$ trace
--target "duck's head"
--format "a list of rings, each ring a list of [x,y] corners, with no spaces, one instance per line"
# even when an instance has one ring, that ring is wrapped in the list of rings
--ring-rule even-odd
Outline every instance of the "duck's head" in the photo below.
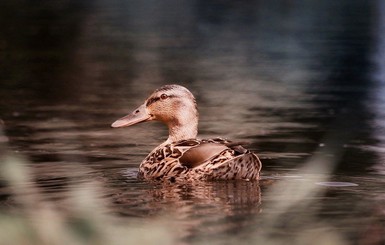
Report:
[[[194,96],[189,90],[182,86],[178,85],[166,85],[154,91],[145,101],[145,102],[131,113],[126,116],[115,121],[111,126],[114,127],[121,127],[130,126],[142,122],[156,120],[165,123],[169,129],[169,137],[166,142],[171,143],[179,140],[195,138],[197,134],[198,118],[197,108]]]

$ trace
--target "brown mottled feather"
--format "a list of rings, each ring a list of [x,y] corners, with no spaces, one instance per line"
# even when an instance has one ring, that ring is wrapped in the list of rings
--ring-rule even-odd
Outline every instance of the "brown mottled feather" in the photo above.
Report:
[[[144,179],[177,181],[178,180],[216,180],[237,179],[258,180],[261,167],[261,163],[257,156],[241,146],[226,140],[219,138],[203,140],[194,139],[184,140],[161,146],[157,148],[144,159],[139,168],[139,177]],[[231,144],[231,147],[226,146]]]
[[[192,148],[183,153],[179,160],[182,166],[185,166],[189,168],[193,168],[198,166],[208,160],[225,150],[229,148],[224,145],[216,143],[204,143]]]

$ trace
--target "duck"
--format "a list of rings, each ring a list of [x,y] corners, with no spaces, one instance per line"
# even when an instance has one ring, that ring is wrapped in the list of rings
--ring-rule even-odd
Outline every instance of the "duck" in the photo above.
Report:
[[[201,139],[197,138],[198,132],[198,112],[196,100],[194,96],[186,87],[175,84],[165,85],[157,89],[146,99],[144,103],[127,115],[113,122],[111,128],[120,128],[135,125],[139,123],[151,121],[159,121],[167,125],[169,134],[167,140],[152,150],[149,154],[139,165],[138,178],[147,180],[166,181],[174,182],[179,181],[191,181],[200,180],[204,181],[213,180],[245,180],[250,181],[259,179],[262,163],[256,154],[244,148],[241,144],[221,138],[205,139]]]

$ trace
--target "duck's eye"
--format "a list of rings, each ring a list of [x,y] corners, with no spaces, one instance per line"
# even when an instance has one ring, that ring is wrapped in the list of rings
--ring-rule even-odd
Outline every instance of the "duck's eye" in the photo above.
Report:
[[[168,95],[164,94],[160,94],[162,95],[160,96],[161,100],[164,100],[168,98]]]

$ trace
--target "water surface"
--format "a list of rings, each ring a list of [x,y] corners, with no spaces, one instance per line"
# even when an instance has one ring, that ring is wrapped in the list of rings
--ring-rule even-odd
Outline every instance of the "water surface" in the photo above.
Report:
[[[168,217],[170,224],[178,226],[177,237],[187,243],[224,243],[260,241],[298,241],[299,237],[317,234],[328,234],[353,244],[379,244],[384,241],[385,194],[384,190],[385,102],[384,57],[385,37],[384,4],[380,1],[322,1],[318,2],[296,1],[276,3],[264,1],[233,2],[211,1],[67,1],[51,1],[38,6],[22,2],[2,3],[0,43],[0,116],[2,120],[2,151],[26,157],[34,181],[44,198],[65,210],[68,191],[87,183],[94,183],[102,189],[97,195],[108,203],[109,214],[128,220],[136,218],[148,222],[159,217]],[[122,129],[110,129],[111,122],[139,106],[154,89],[169,83],[178,83],[189,88],[196,95],[200,116],[200,138],[221,137],[249,143],[248,148],[258,153],[264,165],[261,182],[220,182],[173,185],[140,181],[136,179],[137,168],[148,152],[167,138],[167,129],[159,123],[148,123]],[[5,186],[1,193],[1,203],[4,208],[14,206]],[[348,186],[331,183],[353,183]],[[9,14],[17,9],[18,15]]]

